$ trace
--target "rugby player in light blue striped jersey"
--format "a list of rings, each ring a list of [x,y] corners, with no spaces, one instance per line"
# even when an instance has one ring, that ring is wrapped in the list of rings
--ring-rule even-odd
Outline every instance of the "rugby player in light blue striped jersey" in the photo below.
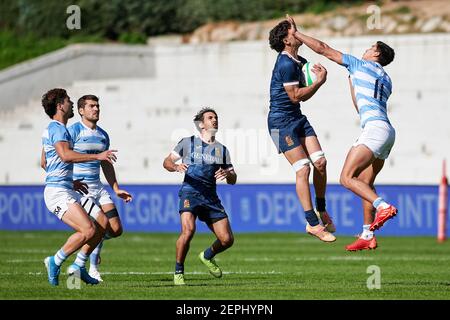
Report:
[[[88,257],[102,239],[104,234],[107,222],[106,216],[100,211],[96,224],[90,220],[86,210],[80,205],[80,195],[73,188],[73,163],[83,162],[95,160],[113,163],[116,159],[115,150],[107,150],[98,154],[83,154],[74,152],[70,135],[66,127],[69,118],[73,117],[73,104],[65,89],[56,88],[45,93],[42,98],[42,105],[46,114],[52,119],[42,136],[43,152],[42,150],[41,165],[46,171],[46,177],[44,193],[44,200],[47,208],[61,220],[76,231],[69,237],[64,245],[52,256],[47,257],[44,261],[47,271],[49,283],[54,286],[59,284],[60,267],[69,256],[80,249],[75,261],[68,269],[68,275],[75,274],[88,284],[98,284],[98,280],[90,277],[85,268],[85,263]],[[90,201],[85,207],[92,205]]]

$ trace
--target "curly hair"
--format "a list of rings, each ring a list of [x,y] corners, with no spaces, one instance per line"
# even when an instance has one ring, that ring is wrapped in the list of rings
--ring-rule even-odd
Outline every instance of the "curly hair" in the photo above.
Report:
[[[218,118],[217,113],[214,109],[207,107],[204,108],[202,108],[195,116],[193,120],[197,129],[197,130],[201,131],[201,129],[199,126],[199,122],[203,122],[205,113],[210,112],[214,113]]]
[[[288,31],[291,27],[290,21],[284,20],[274,27],[270,32],[269,37],[269,41],[270,47],[278,52],[282,52],[284,50],[285,46],[284,42],[283,41],[287,36],[288,35]]]
[[[68,95],[65,89],[57,88],[50,90],[42,96],[42,105],[44,109],[46,114],[52,119],[53,119],[53,117],[56,113],[56,108],[58,104],[63,104],[65,99]]]

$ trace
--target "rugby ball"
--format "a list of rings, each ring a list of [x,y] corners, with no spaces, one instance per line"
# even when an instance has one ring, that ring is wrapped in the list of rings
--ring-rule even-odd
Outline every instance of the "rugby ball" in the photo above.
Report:
[[[309,86],[312,85],[313,82],[316,81],[316,74],[312,72],[312,67],[313,69],[314,64],[310,62],[308,62],[303,65],[302,70],[305,81],[305,86]]]

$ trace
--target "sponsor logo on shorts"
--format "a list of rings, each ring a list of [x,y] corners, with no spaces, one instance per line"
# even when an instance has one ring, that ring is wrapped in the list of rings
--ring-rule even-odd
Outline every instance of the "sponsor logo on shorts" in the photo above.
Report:
[[[289,135],[285,137],[285,140],[287,144],[289,147],[294,145],[294,141],[292,140],[291,135],[290,137]]]
[[[190,207],[190,203],[188,199],[185,199],[184,202],[184,208],[189,208]]]
[[[58,215],[62,209],[60,206],[57,206],[53,212],[55,215]]]

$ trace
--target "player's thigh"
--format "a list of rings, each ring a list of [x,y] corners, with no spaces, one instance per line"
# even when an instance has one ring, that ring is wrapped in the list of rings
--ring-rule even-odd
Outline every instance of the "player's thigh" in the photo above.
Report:
[[[303,146],[299,145],[299,146],[285,152],[284,151],[284,155],[291,165],[295,163],[300,160],[309,158]]]
[[[320,143],[317,137],[318,136],[309,136],[301,138],[301,142],[304,149],[308,155],[308,156],[314,153],[322,150]]]
[[[358,178],[373,187],[376,177],[383,167],[385,162],[385,160],[381,159],[375,159],[371,165],[370,165],[359,174]]]
[[[81,205],[77,202],[68,205],[68,209],[62,218],[63,222],[70,226],[76,231],[81,232],[94,226],[88,215]]]
[[[180,213],[180,216],[182,233],[195,233],[196,227],[195,223],[196,217],[192,212],[188,211],[185,211]]]
[[[233,235],[230,223],[228,218],[224,218],[222,219],[217,221],[213,223],[208,225],[208,226],[218,239],[222,241],[228,241],[233,238]]]
[[[375,158],[372,151],[366,146],[362,144],[351,148],[347,156],[341,173],[341,177],[349,177],[351,178],[356,177],[369,166],[374,162]]]

